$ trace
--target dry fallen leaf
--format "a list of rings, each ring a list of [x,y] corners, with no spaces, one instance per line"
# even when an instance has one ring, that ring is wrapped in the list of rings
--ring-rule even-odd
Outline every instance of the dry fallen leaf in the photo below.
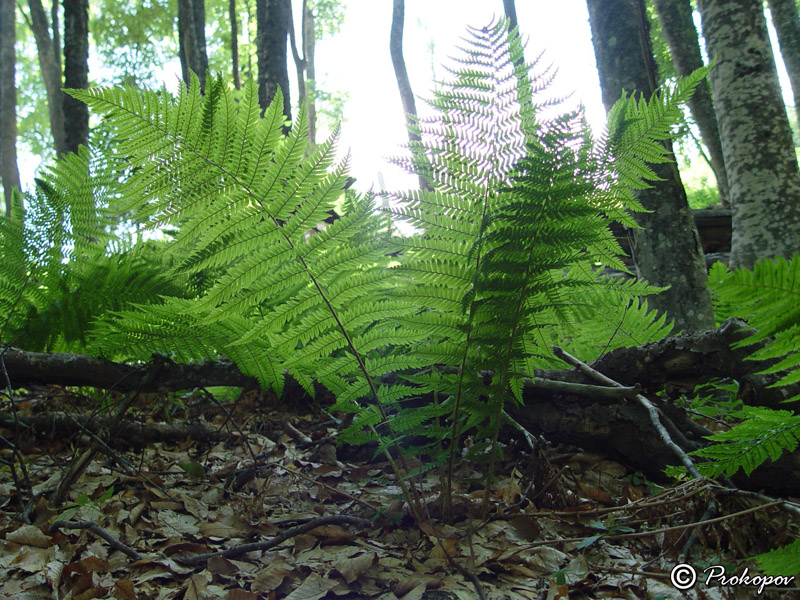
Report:
[[[7,534],[6,541],[14,542],[21,545],[32,546],[40,548],[46,548],[50,546],[51,542],[50,538],[43,533],[39,528],[33,525],[23,525],[16,530]]]

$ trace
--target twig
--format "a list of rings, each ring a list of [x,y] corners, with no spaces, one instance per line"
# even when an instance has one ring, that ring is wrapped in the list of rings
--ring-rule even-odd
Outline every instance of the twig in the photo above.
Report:
[[[99,537],[108,542],[111,547],[122,552],[127,556],[135,561],[142,560],[143,557],[136,551],[124,544],[93,521],[83,521],[57,520],[53,522],[48,530],[49,535],[59,529],[87,529]]]
[[[371,521],[358,517],[346,515],[330,515],[313,519],[307,522],[290,528],[270,540],[239,545],[220,551],[192,556],[175,556],[174,561],[188,565],[196,565],[215,557],[235,558],[254,551],[267,550],[278,545],[291,538],[308,532],[320,526],[336,524],[345,524],[364,529],[373,525]]]
[[[583,395],[600,396],[619,398],[633,398],[641,392],[641,386],[638,385],[630,387],[623,386],[620,384],[611,387],[574,383],[548,379],[535,378],[530,381],[533,387],[559,392],[574,393]]]
[[[636,394],[635,398],[648,412],[651,422],[658,432],[660,437],[679,459],[694,478],[703,479],[692,460],[672,439],[659,418],[659,412],[653,403],[641,394]],[[625,386],[593,369],[587,364],[572,356],[559,347],[553,346],[554,354],[596,380],[601,381],[613,387],[620,388]]]

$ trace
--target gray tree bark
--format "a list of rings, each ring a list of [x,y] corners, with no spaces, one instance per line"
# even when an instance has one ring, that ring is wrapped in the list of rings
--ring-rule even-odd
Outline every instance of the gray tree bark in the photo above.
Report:
[[[800,18],[794,0],[768,0],[769,7],[773,22],[778,38],[782,57],[788,73],[794,97],[795,110],[798,116],[798,124],[800,124]]]
[[[678,328],[685,331],[696,331],[712,327],[714,322],[710,294],[706,286],[707,274],[698,233],[675,162],[652,166],[662,181],[654,182],[651,188],[637,192],[637,197],[644,207],[654,212],[635,214],[636,221],[644,229],[631,231],[633,256],[638,274],[654,285],[671,287],[651,299],[652,305],[673,319]],[[656,89],[655,65],[649,39],[649,28],[642,0],[587,0],[596,59],[604,105],[608,111],[624,91],[649,98]]]
[[[315,34],[313,14],[307,4],[307,0],[303,0],[301,18],[301,44],[303,55],[300,55],[297,45],[294,21],[290,4],[289,11],[289,35],[291,51],[295,65],[298,88],[298,101],[300,105],[306,104],[308,128],[308,138],[312,149],[316,143],[316,113],[314,87],[315,67],[314,63],[315,39]]]
[[[183,80],[188,87],[192,71],[196,74],[200,82],[201,92],[204,92],[208,67],[205,32],[205,11],[204,0],[178,0],[178,19],[179,49]]]
[[[50,24],[43,6],[41,0],[28,0],[30,15],[30,24],[36,44],[39,64],[46,92],[48,108],[48,114],[55,152],[60,156],[68,151],[65,140],[63,103],[65,96],[61,90],[62,84],[61,55],[57,16],[58,3],[54,2],[52,34]]]
[[[758,0],[699,0],[703,31],[709,53],[717,62],[709,77],[716,108],[725,163],[729,181],[732,210],[732,232],[731,267],[750,268],[761,258],[789,257],[800,248],[800,175],[766,26],[762,3]]]
[[[238,37],[238,26],[236,8],[236,0],[229,0],[229,16],[231,24],[231,46],[232,70],[234,86],[236,90],[241,90],[241,82],[239,64]]]
[[[258,81],[259,104],[264,111],[273,99],[279,87],[283,96],[283,112],[287,121],[291,121],[291,108],[287,54],[287,40],[289,28],[290,5],[288,0],[256,0],[257,43]]]
[[[308,88],[307,109],[309,128],[309,139],[312,145],[316,145],[316,71],[315,66],[316,32],[315,22],[312,10],[309,8],[307,0],[303,0],[302,9],[302,39],[303,53],[306,65],[305,67],[306,83]]]
[[[412,131],[412,125],[418,114],[414,96],[411,86],[403,55],[404,10],[405,6],[404,0],[393,0],[393,7],[390,37],[390,54],[398,86],[403,109],[406,116],[406,122],[409,142],[409,146],[413,149],[421,140],[420,136]],[[423,176],[418,175],[420,189],[430,189],[429,185]]]
[[[653,0],[653,5],[657,14],[662,31],[669,47],[676,73],[681,76],[686,76],[704,65],[700,49],[698,36],[692,16],[692,6],[690,0]],[[729,191],[718,127],[709,85],[704,81],[698,87],[688,104],[700,131],[701,137],[709,153],[711,167],[715,175],[721,203],[726,207],[729,202]]]
[[[64,0],[64,88],[88,89],[88,0]],[[86,145],[88,141],[89,125],[89,116],[87,104],[64,94],[62,103],[64,116],[65,147],[68,152],[77,152],[80,145]]]
[[[2,178],[6,216],[10,217],[12,213],[12,190],[20,187],[20,178],[18,169],[16,147],[17,126],[16,122],[15,45],[16,40],[15,29],[15,5],[13,0],[0,0],[0,178]]]

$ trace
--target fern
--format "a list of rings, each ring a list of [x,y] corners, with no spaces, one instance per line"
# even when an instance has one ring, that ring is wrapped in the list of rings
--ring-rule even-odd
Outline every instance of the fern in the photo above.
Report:
[[[116,169],[102,152],[81,148],[78,153],[68,155],[56,162],[36,183],[34,193],[17,200],[12,218],[0,220],[0,252],[4,260],[4,268],[0,269],[0,303],[6,316],[0,340],[34,350],[61,351],[79,351],[85,349],[93,322],[107,311],[119,309],[131,302],[143,302],[160,293],[181,293],[183,287],[165,276],[163,264],[149,244],[134,244],[116,229],[118,222],[109,215],[110,206],[116,202]]]
[[[800,381],[800,274],[800,256],[796,255],[789,261],[782,259],[759,261],[752,271],[741,269],[733,272],[721,263],[716,263],[710,270],[709,279],[718,321],[733,315],[747,319],[752,328],[752,335],[736,343],[736,347],[746,347],[764,341],[769,342],[750,354],[747,359],[771,361],[771,366],[761,372],[766,373],[785,372],[773,386],[784,386]],[[776,411],[760,407],[744,407],[746,420],[729,431],[708,438],[719,443],[696,452],[712,461],[699,466],[703,472],[715,476],[724,473],[729,475],[741,468],[748,474],[768,459],[775,460],[785,452],[794,450],[800,438],[800,417],[789,411]],[[798,395],[786,400],[798,400]]]
[[[786,577],[786,584],[790,583],[794,578],[789,578],[787,574],[800,572],[800,540],[796,539],[792,543],[764,554],[759,555],[755,559],[762,572],[767,575]]]
[[[709,437],[710,440],[721,443],[697,450],[693,454],[711,459],[712,462],[699,463],[698,467],[704,475],[715,478],[723,474],[730,477],[741,468],[748,475],[756,468],[768,459],[775,460],[784,452],[794,450],[800,440],[800,417],[788,411],[777,411],[761,407],[744,407],[746,420],[729,430]]]
[[[372,195],[346,194],[342,217],[321,233],[308,234],[342,198],[348,161],[335,161],[336,135],[312,151],[308,146],[304,111],[285,136],[280,92],[261,117],[255,85],[249,83],[237,101],[220,79],[210,81],[203,96],[196,80],[177,94],[117,88],[69,91],[99,113],[116,141],[112,156],[124,157],[127,166],[112,195],[119,211],[148,230],[174,231],[174,239],[159,246],[174,281],[199,281],[188,298],[182,285],[105,309],[88,341],[94,352],[142,359],[157,349],[185,360],[225,355],[264,385],[280,391],[288,371],[311,393],[317,380],[337,395],[336,408],[357,415],[344,437],[354,442],[374,441],[388,456],[440,445],[449,436],[451,465],[461,434],[469,428],[488,443],[474,445],[473,455],[495,445],[504,403],[522,398],[523,383],[535,369],[553,361],[551,344],[568,339],[587,353],[664,336],[670,330],[637,297],[659,291],[642,283],[620,283],[598,276],[599,266],[622,268],[621,251],[608,226],[613,219],[633,227],[631,212],[642,209],[629,191],[654,178],[646,163],[668,159],[659,142],[669,136],[678,108],[702,75],[695,75],[647,102],[625,97],[614,109],[608,135],[594,140],[580,110],[545,120],[541,113],[554,102],[538,99],[552,74],[529,75],[518,37],[501,22],[471,31],[464,54],[431,104],[434,115],[415,124],[420,140],[399,163],[428,181],[432,189],[396,195],[389,214],[376,212]],[[418,232],[408,237],[392,235],[394,218],[412,225]],[[89,201],[71,211],[81,223],[92,223]],[[66,245],[56,241],[49,249],[56,255]],[[8,290],[19,286],[19,275],[9,278]],[[444,464],[444,454],[438,454],[431,463]],[[422,430],[431,442],[416,439]],[[591,333],[580,332],[591,321]],[[489,382],[479,375],[491,371]]]
[[[405,328],[426,333],[425,341],[412,350],[440,368],[412,379],[423,391],[437,391],[448,399],[453,443],[465,428],[478,427],[477,439],[494,441],[505,401],[514,398],[520,402],[523,382],[537,368],[553,361],[551,343],[570,331],[562,324],[591,322],[610,300],[621,308],[616,323],[606,325],[605,343],[613,345],[614,331],[632,328],[651,340],[670,331],[634,298],[658,290],[639,284],[619,284],[598,277],[590,265],[598,262],[621,269],[620,250],[608,227],[612,219],[634,226],[629,211],[642,209],[629,190],[655,178],[645,161],[666,161],[666,150],[655,150],[659,140],[668,138],[679,107],[704,74],[700,73],[648,102],[624,99],[612,110],[614,135],[594,142],[580,111],[542,120],[541,109],[550,102],[539,102],[534,91],[545,88],[549,74],[530,80],[527,67],[520,65],[521,46],[501,22],[483,29],[471,29],[465,55],[451,72],[453,77],[430,103],[435,116],[420,120],[414,129],[423,141],[411,146],[411,155],[396,162],[426,178],[433,189],[393,196],[393,216],[410,224],[422,233],[395,241],[405,258],[397,268],[401,283],[392,293],[418,307],[415,313],[397,322]],[[486,369],[494,373],[489,387],[477,375]],[[624,307],[632,306],[627,322]]]
[[[774,364],[762,372],[769,373],[788,371],[775,385],[788,385],[800,381],[800,308],[800,255],[795,255],[789,262],[782,258],[763,260],[757,263],[753,270],[742,269],[732,272],[720,263],[715,263],[710,270],[709,283],[713,293],[717,319],[721,320],[733,315],[746,319],[753,328],[753,334],[737,344],[741,348],[771,339],[770,343],[752,353],[748,358],[754,360],[773,360]]]

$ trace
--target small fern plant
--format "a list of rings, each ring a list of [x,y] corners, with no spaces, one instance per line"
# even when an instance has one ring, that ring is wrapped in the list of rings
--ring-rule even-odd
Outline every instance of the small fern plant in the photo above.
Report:
[[[183,286],[165,276],[163,262],[150,244],[136,243],[117,228],[121,222],[110,215],[116,198],[116,169],[101,152],[81,148],[78,153],[66,155],[35,181],[33,193],[15,196],[12,216],[0,220],[0,312],[4,317],[0,323],[0,343],[16,345],[34,351],[84,351],[94,321],[109,310],[119,309],[131,302],[144,302],[164,292],[180,294]]]
[[[713,265],[709,275],[709,283],[712,290],[717,320],[734,316],[746,319],[752,327],[751,335],[736,343],[737,347],[747,347],[762,342],[767,342],[750,354],[747,359],[769,361],[770,366],[761,372],[765,374],[782,373],[781,377],[772,386],[777,387],[796,384],[800,379],[800,272],[800,254],[790,259],[761,260],[752,270],[742,269],[732,271],[720,262]],[[697,451],[697,455],[711,460],[698,465],[707,476],[731,475],[742,469],[747,475],[768,459],[775,460],[785,452],[794,450],[800,441],[800,417],[787,410],[773,410],[763,407],[744,407],[744,420],[728,431],[710,436],[710,440],[718,443]],[[799,396],[787,396],[786,402],[796,401]]]
[[[781,258],[760,260],[752,270],[740,269],[733,271],[721,263],[714,264],[709,274],[709,284],[712,290],[716,316],[719,321],[731,316],[745,318],[752,327],[752,334],[736,344],[741,348],[761,342],[768,342],[749,355],[747,359],[768,361],[772,364],[761,373],[782,373],[774,387],[788,386],[800,382],[800,267],[800,255],[796,254],[789,261]],[[767,460],[777,460],[783,453],[795,451],[800,441],[800,417],[790,410],[774,410],[763,407],[744,407],[745,420],[725,432],[713,435],[709,439],[716,443],[695,453],[711,460],[697,465],[706,474],[713,477],[722,474],[729,476],[742,469],[747,475]],[[757,564],[766,574],[777,575],[800,572],[800,544],[796,541],[790,545],[756,557]],[[800,396],[787,394],[786,402],[798,401]]]

